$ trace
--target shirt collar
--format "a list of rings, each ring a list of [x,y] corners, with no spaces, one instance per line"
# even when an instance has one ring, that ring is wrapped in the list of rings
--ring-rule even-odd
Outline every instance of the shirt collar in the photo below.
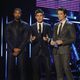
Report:
[[[38,21],[37,24],[43,24],[43,22],[39,23]]]
[[[65,24],[65,23],[67,20],[68,19],[63,19],[65,20],[60,21],[60,23]]]

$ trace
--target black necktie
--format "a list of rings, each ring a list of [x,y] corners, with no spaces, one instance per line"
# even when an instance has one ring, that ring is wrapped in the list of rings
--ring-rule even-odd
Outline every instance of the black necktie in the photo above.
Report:
[[[39,33],[41,33],[41,24],[39,24]]]
[[[62,27],[62,23],[60,23],[59,32],[58,34],[60,35]]]

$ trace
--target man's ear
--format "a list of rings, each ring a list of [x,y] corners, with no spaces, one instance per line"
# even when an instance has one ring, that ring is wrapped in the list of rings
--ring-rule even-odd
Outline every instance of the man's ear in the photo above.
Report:
[[[35,18],[36,20],[36,15]]]
[[[67,16],[65,13],[65,18]]]

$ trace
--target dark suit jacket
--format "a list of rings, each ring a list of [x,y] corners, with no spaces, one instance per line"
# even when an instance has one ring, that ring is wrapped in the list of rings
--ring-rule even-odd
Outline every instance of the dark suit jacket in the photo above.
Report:
[[[13,48],[20,48],[21,50],[24,49],[25,46],[29,39],[29,25],[25,22],[21,20],[17,23],[14,19],[13,21],[9,22],[6,27],[6,32],[5,36],[6,34],[6,39],[8,46],[8,47],[11,51]]]
[[[63,41],[63,44],[59,46],[57,47],[59,48],[53,48],[53,53],[56,54],[66,54],[70,53],[70,47],[71,43],[73,43],[76,39],[76,35],[74,25],[68,21],[66,21],[63,27],[62,31],[60,35],[57,35],[57,31],[59,23],[56,23],[54,26],[54,31],[53,32],[54,36],[53,37],[54,41],[58,40],[58,39]]]
[[[51,55],[49,54],[48,43],[43,40],[43,36],[46,36],[46,33],[50,38],[51,34],[50,35],[51,31],[51,26],[49,24],[45,23],[43,23],[43,31],[40,35],[38,32],[37,27],[37,23],[35,23],[31,25],[31,34],[34,36],[36,36],[36,38],[32,43],[32,56],[39,56],[40,54],[39,53],[41,49],[42,54],[41,52],[41,55],[47,56]]]

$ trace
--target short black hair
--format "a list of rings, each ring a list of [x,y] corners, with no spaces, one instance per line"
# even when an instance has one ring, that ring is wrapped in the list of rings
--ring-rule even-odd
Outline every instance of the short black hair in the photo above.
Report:
[[[44,11],[42,9],[38,9],[35,11],[35,15],[38,13],[42,13],[44,16]]]
[[[21,8],[16,8],[15,7],[14,12],[17,11],[19,11],[21,14],[22,12]]]
[[[67,14],[67,10],[64,8],[59,8],[58,7],[57,12],[59,11],[63,11],[64,14]]]

